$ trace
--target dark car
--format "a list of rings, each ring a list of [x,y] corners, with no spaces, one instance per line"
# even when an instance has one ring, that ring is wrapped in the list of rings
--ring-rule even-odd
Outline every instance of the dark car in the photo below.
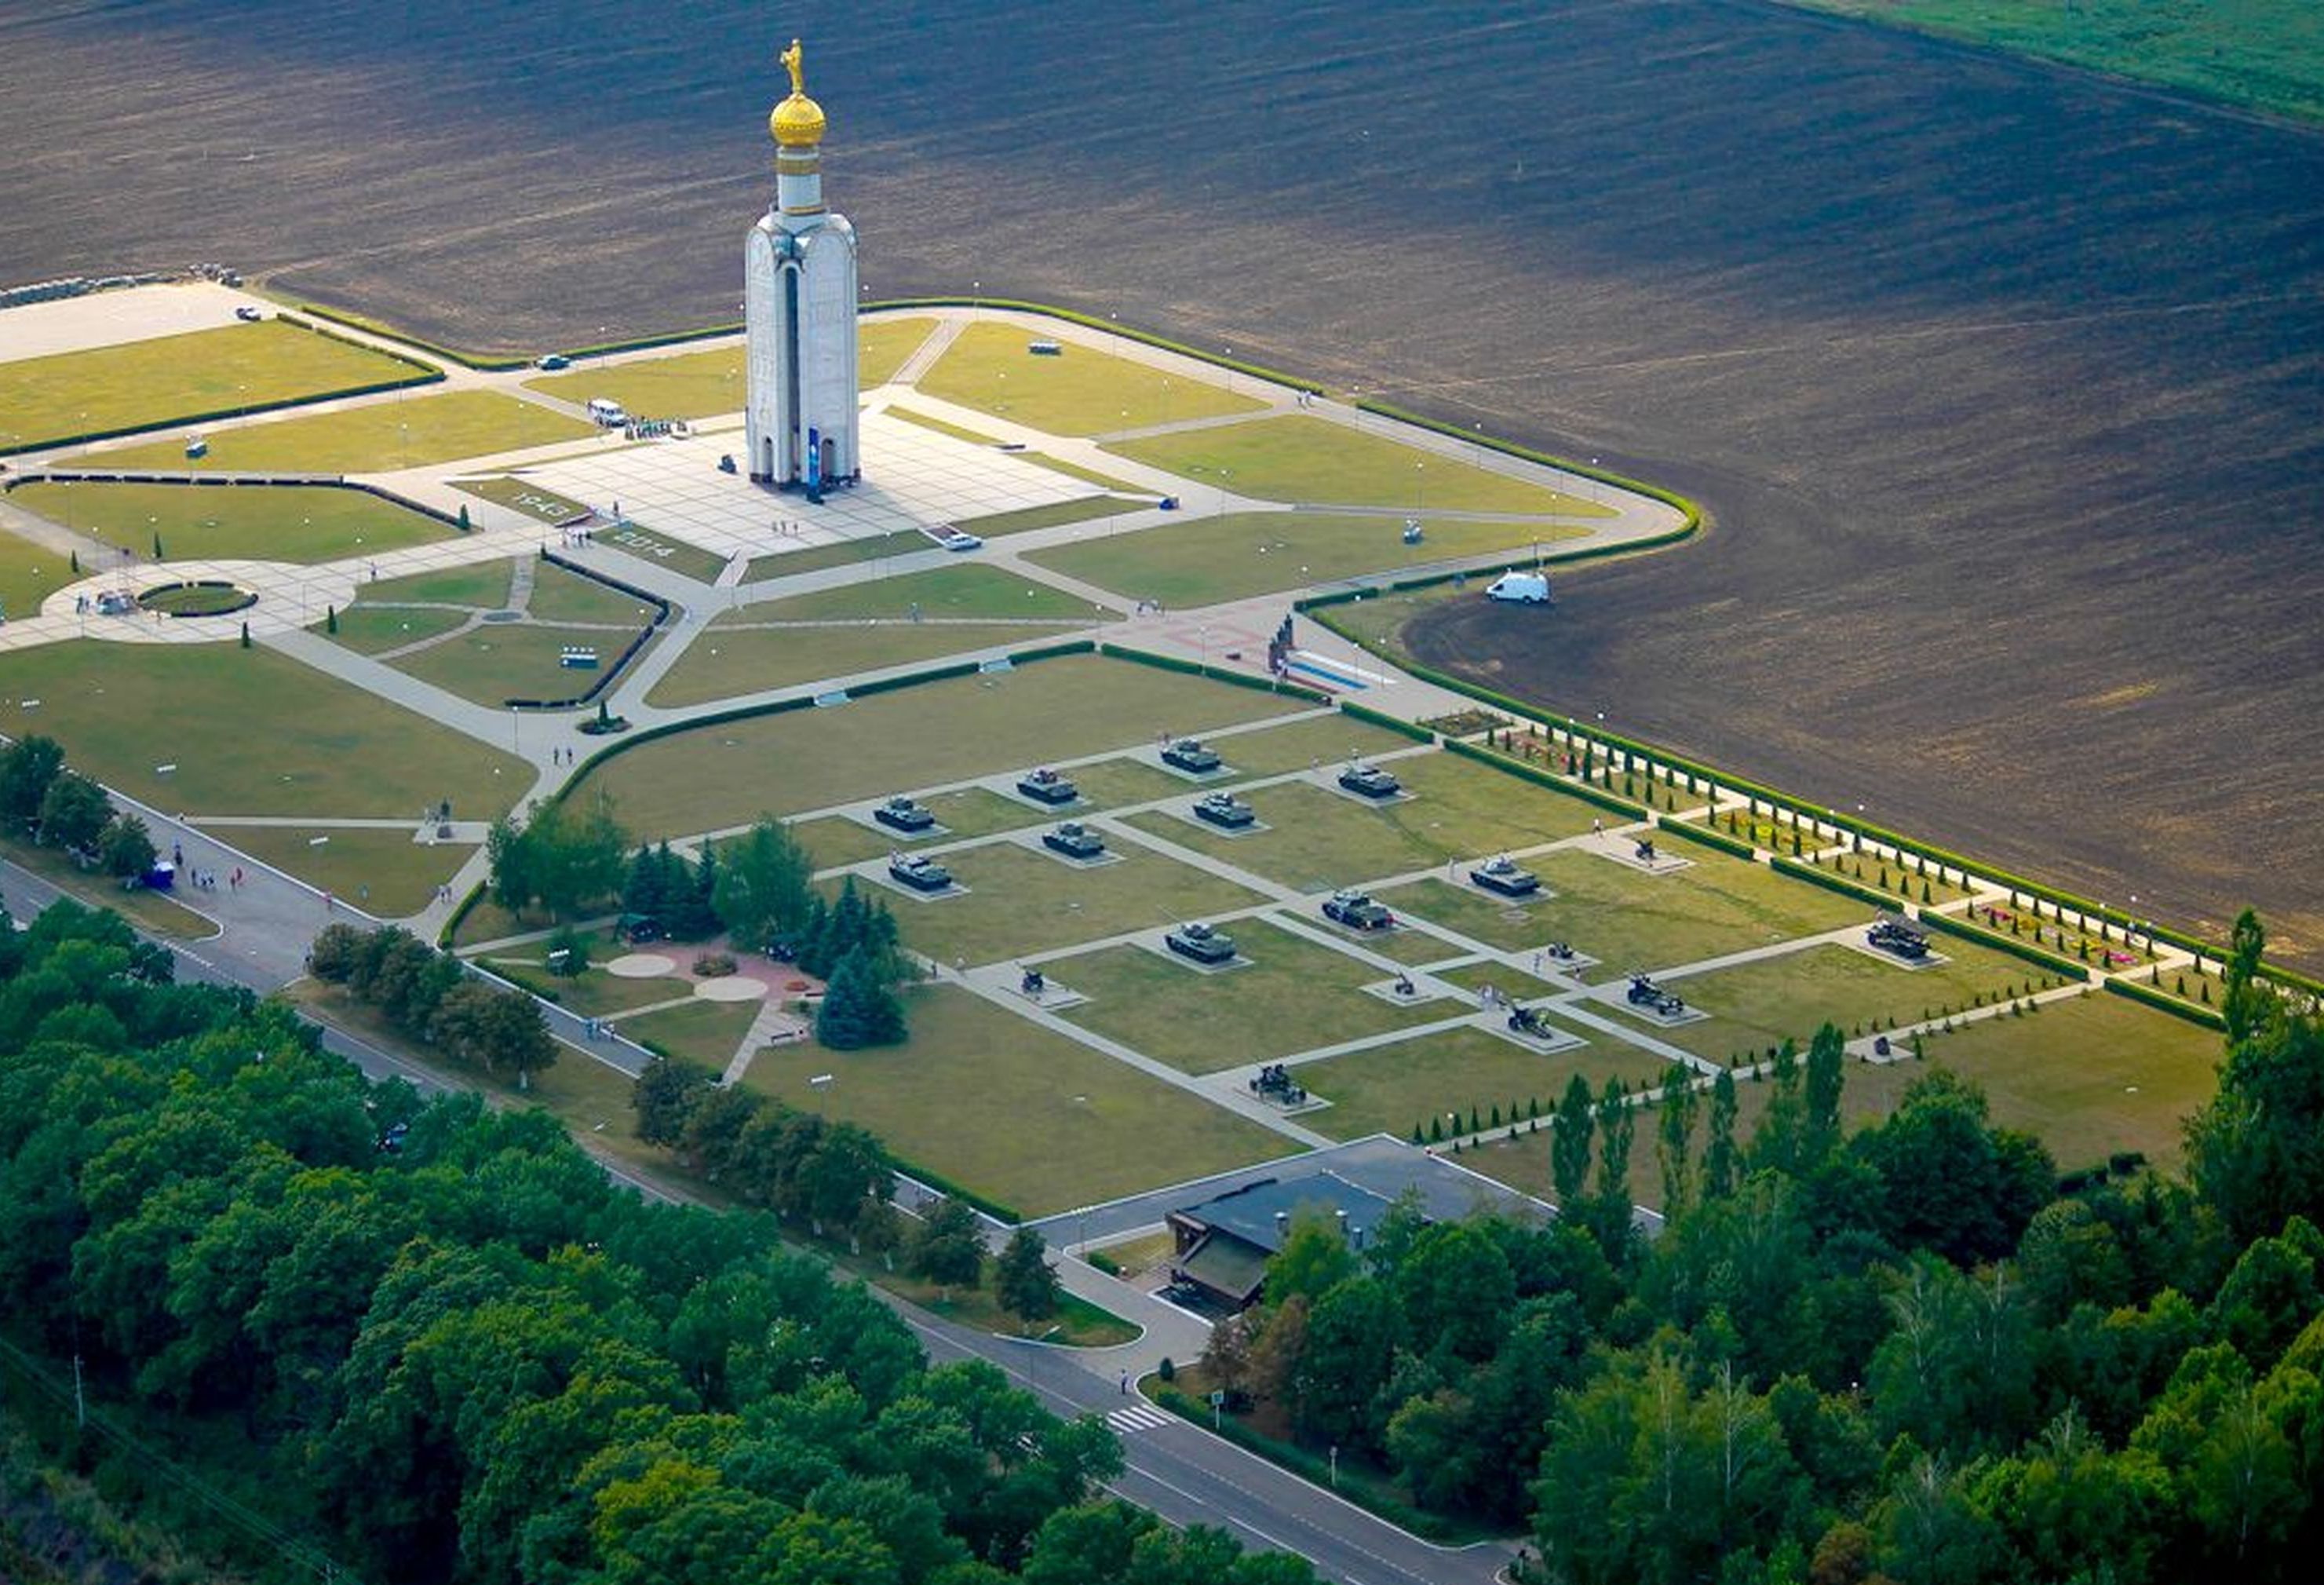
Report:
[[[263,319],[263,311],[254,306],[244,305],[236,307],[235,313],[237,320],[246,322],[258,322]]]
[[[921,892],[936,892],[946,889],[954,884],[949,871],[937,861],[921,855],[893,855],[889,863],[889,874],[899,883]]]
[[[1254,823],[1256,817],[1252,808],[1231,793],[1222,792],[1205,795],[1194,804],[1194,813],[1199,819],[1212,824],[1231,830],[1246,828]]]
[[[1390,774],[1373,765],[1352,765],[1341,772],[1337,778],[1338,786],[1365,798],[1384,799],[1397,795],[1401,791],[1400,783]]]
[[[1541,884],[1538,876],[1519,866],[1505,854],[1480,864],[1470,871],[1470,881],[1480,887],[1506,896],[1516,897],[1531,895],[1538,891]]]
[[[1165,943],[1169,950],[1200,963],[1213,965],[1230,961],[1236,954],[1235,943],[1231,938],[1204,922],[1188,922],[1166,934]]]
[[[1043,845],[1055,852],[1077,859],[1095,858],[1105,852],[1105,844],[1102,838],[1078,822],[1067,820],[1042,836]]]
[[[922,832],[931,829],[936,824],[935,816],[908,797],[899,795],[891,798],[874,811],[873,820],[892,829],[908,832]]]
[[[1212,773],[1221,768],[1222,762],[1220,756],[1197,739],[1183,738],[1172,742],[1162,751],[1161,757],[1164,764],[1187,773],[1200,774]]]
[[[1392,912],[1363,892],[1344,889],[1336,892],[1323,904],[1322,912],[1327,919],[1346,928],[1361,932],[1372,932],[1394,928],[1396,921]]]
[[[1072,781],[1052,769],[1041,768],[1028,773],[1018,780],[1017,790],[1025,796],[1048,805],[1060,805],[1073,802],[1078,797],[1077,788]]]

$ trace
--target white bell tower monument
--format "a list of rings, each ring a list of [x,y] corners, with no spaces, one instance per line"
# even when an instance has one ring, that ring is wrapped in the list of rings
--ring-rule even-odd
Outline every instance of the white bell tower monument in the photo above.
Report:
[[[820,144],[825,130],[825,113],[804,93],[802,45],[796,39],[780,58],[791,79],[791,93],[774,109],[769,123],[778,148],[776,200],[750,230],[745,244],[746,433],[751,479],[781,487],[802,487],[815,500],[832,484],[851,482],[859,475],[856,243],[851,224],[824,204],[820,178]]]

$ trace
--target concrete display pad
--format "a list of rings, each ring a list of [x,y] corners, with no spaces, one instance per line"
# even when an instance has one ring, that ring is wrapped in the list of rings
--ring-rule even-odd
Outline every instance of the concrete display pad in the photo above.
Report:
[[[643,979],[674,976],[679,971],[677,960],[664,955],[652,953],[631,953],[613,959],[604,965],[607,973],[616,978]]]
[[[740,975],[730,975],[699,980],[695,986],[694,994],[696,998],[717,1003],[735,1003],[764,999],[771,993],[767,982]]]

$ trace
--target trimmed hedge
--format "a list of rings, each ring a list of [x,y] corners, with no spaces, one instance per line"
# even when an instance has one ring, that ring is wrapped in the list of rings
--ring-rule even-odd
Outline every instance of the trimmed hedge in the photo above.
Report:
[[[1920,922],[1928,928],[2014,955],[2030,963],[2063,975],[2070,980],[2089,981],[2091,967],[2024,941],[2010,934],[1997,932],[1943,914],[1924,912]]]
[[[2153,987],[2126,978],[2110,977],[2102,982],[2107,990],[2180,1017],[2205,1028],[2224,1033],[2227,1027],[2225,1017],[2215,1009],[2192,1004]]]
[[[436,944],[439,949],[447,951],[451,950],[457,931],[466,919],[486,897],[488,884],[480,880],[460,901],[439,931]]]
[[[1749,860],[1757,860],[1757,850],[1752,843],[1722,831],[1682,821],[1664,821],[1657,826],[1658,832],[1678,835],[1684,839]]]
[[[1339,707],[1342,713],[1353,718],[1370,723],[1415,741],[1434,745],[1437,737],[1431,729],[1359,703],[1350,699],[1342,698]]]
[[[1446,752],[1478,761],[1511,776],[1582,799],[1634,820],[1646,820],[1649,815],[1646,808],[1618,796],[1531,765],[1509,757],[1463,740],[1452,739],[1443,745]]]
[[[921,1168],[886,1151],[883,1141],[882,1151],[893,1171],[949,1198],[960,1200],[997,1220],[1010,1226],[1020,1225],[1024,1219],[1022,1214],[1011,1207],[966,1188],[936,1173]]]
[[[1008,657],[1012,665],[1028,664],[1048,659],[1095,653],[1098,646],[1094,640],[1080,639],[1013,652]]]
[[[583,695],[561,700],[507,700],[503,702],[511,709],[557,710],[586,707],[611,686],[646,643],[650,641],[670,617],[670,601],[620,579],[543,550],[538,552],[540,560],[651,605],[657,612],[653,621],[632,636],[619,656],[608,666],[604,666]]]
[[[1769,862],[1775,869],[1883,910],[1903,914],[1906,906],[1901,900],[1816,866],[1783,855],[1774,855]]]
[[[847,690],[851,699],[859,699],[881,693],[899,691],[935,681],[978,675],[982,669],[979,663],[964,661],[858,684]]]
[[[746,329],[743,321],[732,322],[577,348],[561,349],[558,355],[575,360],[596,357],[739,334]]]
[[[1101,655],[1249,689],[1300,700],[1315,704],[1331,704],[1333,697],[1304,686],[1209,666],[1175,657],[1108,643],[1099,643],[1096,647]]]

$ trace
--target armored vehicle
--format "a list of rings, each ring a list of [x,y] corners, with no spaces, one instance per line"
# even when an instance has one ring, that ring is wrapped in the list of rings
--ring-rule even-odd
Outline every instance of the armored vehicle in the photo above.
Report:
[[[1231,792],[1221,792],[1207,794],[1194,804],[1194,812],[1198,819],[1225,829],[1241,829],[1254,824],[1255,811]]]
[[[1504,854],[1471,868],[1469,876],[1471,882],[1481,888],[1509,897],[1527,896],[1538,892],[1541,884],[1538,876],[1522,867]]]
[[[1917,960],[1925,958],[1931,950],[1926,932],[1916,924],[1899,916],[1883,916],[1868,932],[1868,944],[1904,959]]]
[[[897,881],[916,890],[931,893],[945,890],[953,885],[953,878],[948,870],[936,860],[921,855],[895,855],[889,861],[889,873]]]
[[[1168,950],[1199,963],[1213,965],[1228,962],[1235,957],[1236,948],[1231,938],[1204,922],[1188,922],[1166,934],[1165,943]]]
[[[1171,742],[1163,751],[1161,756],[1164,764],[1190,774],[1207,774],[1220,769],[1222,764],[1222,757],[1197,739],[1183,738]]]
[[[1091,859],[1105,853],[1105,844],[1102,838],[1078,822],[1063,822],[1042,837],[1043,845],[1055,852],[1077,859]]]
[[[1028,773],[1018,780],[1017,790],[1025,796],[1045,804],[1060,805],[1073,802],[1078,797],[1077,788],[1073,782],[1052,769],[1041,768]]]
[[[1393,927],[1396,922],[1392,912],[1362,892],[1344,889],[1336,892],[1323,904],[1322,912],[1328,920],[1350,929],[1363,932],[1386,930]]]
[[[1395,796],[1401,792],[1400,784],[1394,775],[1378,767],[1356,764],[1342,770],[1337,777],[1338,786],[1365,798],[1384,799]]]
[[[932,829],[936,824],[935,816],[908,797],[899,795],[891,798],[874,811],[873,817],[876,821],[895,830],[909,833],[919,833]]]

